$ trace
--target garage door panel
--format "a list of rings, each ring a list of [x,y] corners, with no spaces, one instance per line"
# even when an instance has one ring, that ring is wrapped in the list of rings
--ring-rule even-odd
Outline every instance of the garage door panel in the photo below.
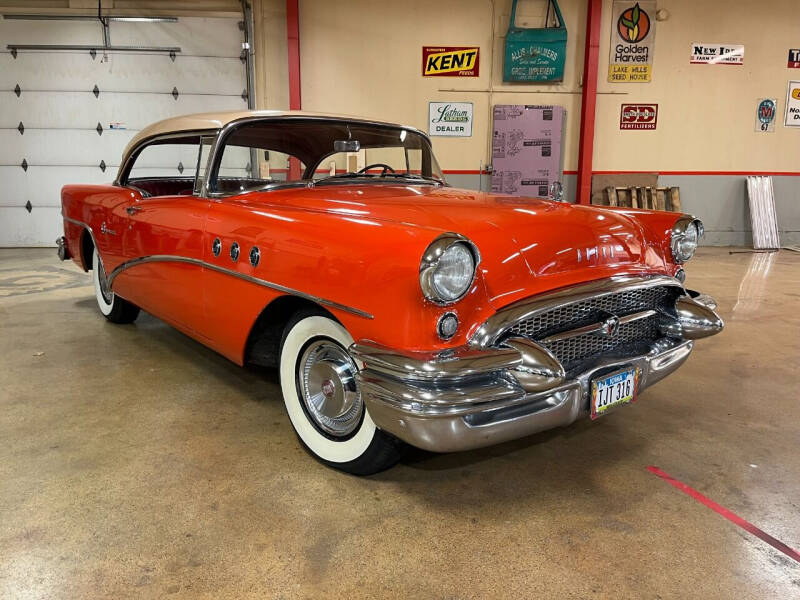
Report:
[[[245,68],[239,58],[242,36],[237,19],[179,18],[177,23],[111,23],[111,44],[120,45],[181,46],[174,60],[163,54],[109,53],[107,59],[99,50],[94,60],[86,51],[20,51],[16,59],[6,52],[0,53],[0,173],[0,207],[4,207],[0,225],[0,245],[52,245],[59,228],[54,224],[36,225],[37,219],[46,219],[45,206],[58,213],[62,186],[69,183],[108,183],[114,180],[125,147],[133,136],[149,124],[162,119],[190,113],[245,109],[248,103],[240,96],[246,87]],[[1,20],[0,37],[6,44],[101,44],[102,30],[97,22]],[[184,177],[195,169],[196,153],[182,161],[179,155],[152,167],[165,175],[181,175],[177,162],[182,162]],[[121,123],[124,129],[110,129],[110,123]],[[18,123],[24,123],[24,135],[17,131]],[[27,172],[19,166],[24,158],[28,164]],[[30,214],[24,207],[28,201],[34,206]],[[19,98],[13,91],[17,84],[22,89]],[[91,92],[97,84],[99,98]],[[105,172],[98,167],[102,160],[106,166]],[[172,96],[173,87],[178,90],[177,99]],[[102,135],[95,130],[100,122]]]
[[[181,54],[200,56],[217,56],[238,57],[241,51],[242,32],[238,29],[238,20],[227,18],[187,18],[179,17],[177,23],[134,23],[116,22],[111,25],[112,43],[117,45],[160,46],[177,46],[181,48]]]
[[[210,18],[180,17],[176,23],[110,22],[111,45],[126,46],[145,46],[180,47],[183,55],[237,57],[241,51],[242,32],[238,28],[238,20],[227,18]],[[0,38],[7,44],[74,44],[103,46],[103,27],[96,21],[25,21],[0,19]]]
[[[98,21],[54,21],[42,20],[28,21],[0,19],[0,37],[3,41],[4,50],[6,44],[55,44],[59,45],[72,44],[95,44],[102,45],[103,39],[102,28]]]
[[[244,69],[238,57],[228,58],[208,58],[178,55],[174,63],[168,55],[110,54],[107,62],[103,62],[100,56],[93,61],[88,53],[66,52],[20,52],[15,60],[9,52],[0,54],[0,67],[5,84],[2,89],[11,90],[18,84],[22,90],[21,101],[36,90],[85,92],[90,95],[96,84],[102,94],[106,92],[146,92],[169,93],[176,87],[180,93],[226,94],[233,92],[240,93],[245,86]]]
[[[92,96],[88,100],[84,94],[50,94],[28,94],[23,102],[12,94],[0,94],[0,128],[15,129],[22,122],[26,130],[24,135],[34,128],[70,128],[94,130],[99,122],[106,131],[112,123],[122,123],[127,130],[134,132],[160,119],[197,112],[236,110],[247,109],[246,101],[239,96],[182,95],[176,100],[170,95],[133,94],[107,94],[96,100]]]
[[[36,207],[45,206],[55,207],[60,206],[60,191],[64,185],[74,183],[97,184],[111,184],[117,175],[117,167],[109,168],[104,172],[96,167],[81,167],[51,166],[49,167],[30,167],[27,172],[18,167],[0,167],[0,175],[3,181],[3,186],[0,192],[0,206],[24,206],[28,200]],[[0,232],[5,229],[6,224],[0,221]]]
[[[0,222],[3,226],[0,230],[0,247],[39,246],[53,246],[56,238],[63,234],[63,222],[58,208],[39,208],[30,213],[23,208],[0,206]]]
[[[117,165],[125,147],[135,133],[124,130],[114,130],[106,131],[99,137],[96,131],[62,130],[49,130],[27,131],[21,137],[16,130],[0,130],[0,164],[9,165],[19,165],[24,157],[31,166],[42,165],[99,165],[101,161]]]

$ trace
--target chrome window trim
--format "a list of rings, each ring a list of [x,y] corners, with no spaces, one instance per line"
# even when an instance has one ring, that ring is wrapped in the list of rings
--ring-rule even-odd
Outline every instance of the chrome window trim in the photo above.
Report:
[[[211,185],[212,179],[215,183],[221,157],[221,149],[228,136],[238,127],[245,124],[262,121],[312,121],[354,123],[390,129],[404,129],[421,135],[429,143],[432,153],[432,143],[428,134],[416,128],[383,122],[355,118],[297,115],[261,115],[244,117],[227,122],[218,132],[217,138],[211,153],[204,189],[203,197],[210,198],[219,201],[223,198],[243,192],[224,194],[212,190]],[[311,168],[306,164],[306,173]]]
[[[195,182],[193,188],[193,195],[200,197],[202,194],[205,180],[208,176],[209,159],[216,143],[216,134],[214,135],[201,135],[197,160],[195,179]],[[209,144],[209,154],[207,158],[204,173],[202,179],[200,176],[200,171],[202,152],[205,143]],[[198,183],[202,184],[198,187]]]
[[[124,271],[140,264],[159,262],[174,262],[190,264],[207,268],[211,270],[235,277],[251,283],[277,291],[299,297],[367,319],[374,319],[373,315],[365,311],[342,304],[275,283],[197,259],[193,258],[174,255],[151,255],[134,258],[124,262],[115,268],[108,276],[108,284],[111,288],[116,277]]]
[[[682,284],[676,278],[664,275],[654,275],[652,276],[616,276],[563,288],[524,299],[503,308],[490,317],[475,331],[470,340],[470,345],[477,348],[486,348],[495,343],[501,335],[519,321],[528,319],[539,313],[591,298],[637,289],[668,285],[684,289]]]
[[[120,187],[124,187],[128,185],[129,173],[134,161],[145,147],[156,141],[189,137],[201,137],[199,146],[202,146],[202,137],[211,137],[215,138],[212,148],[209,154],[209,161],[206,167],[206,182],[208,179],[208,169],[210,165],[210,160],[214,154],[220,130],[208,129],[202,130],[185,130],[174,132],[157,134],[143,139],[124,156],[113,185]],[[206,187],[205,181],[199,197],[204,197],[203,193]],[[197,173],[195,173],[195,180],[197,177]]]
[[[231,198],[252,193],[272,191],[278,189],[290,189],[313,188],[312,181],[297,181],[295,182],[275,182],[258,189],[242,190],[227,193],[221,192],[213,192],[208,195],[208,199],[213,201],[218,202],[225,198]]]

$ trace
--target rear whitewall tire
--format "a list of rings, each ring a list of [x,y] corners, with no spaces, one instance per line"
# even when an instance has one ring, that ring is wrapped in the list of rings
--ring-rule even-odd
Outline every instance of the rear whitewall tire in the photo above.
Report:
[[[93,269],[92,276],[97,304],[99,309],[104,316],[108,316],[112,313],[115,296],[113,292],[109,290],[105,295],[100,278],[105,276],[104,268],[96,249],[94,249],[92,261]]]
[[[298,366],[304,351],[313,340],[325,339],[333,341],[345,350],[353,343],[353,339],[343,326],[330,318],[316,314],[298,315],[287,325],[281,346],[279,369],[282,394],[289,418],[298,436],[309,452],[326,465],[354,474],[367,475],[383,470],[395,464],[401,457],[404,444],[376,427],[365,407],[359,425],[349,434],[340,438],[325,434],[313,423],[298,389]],[[357,368],[363,368],[362,364],[355,362]]]
[[[123,324],[132,323],[137,317],[140,311],[139,307],[118,296],[112,291],[108,289],[104,291],[106,274],[101,260],[95,247],[93,251],[92,276],[96,299],[97,304],[100,311],[109,321],[119,324]]]

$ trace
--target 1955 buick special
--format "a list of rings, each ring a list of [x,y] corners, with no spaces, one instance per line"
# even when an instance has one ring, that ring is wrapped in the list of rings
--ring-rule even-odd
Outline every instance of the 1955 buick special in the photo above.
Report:
[[[682,264],[692,257],[703,229],[700,221],[687,215],[631,209],[578,206],[542,199],[510,197],[449,188],[426,135],[414,128],[366,120],[299,113],[243,112],[195,115],[161,121],[139,132],[126,149],[114,185],[68,185],[61,190],[65,235],[58,240],[60,256],[92,272],[99,311],[112,323],[132,323],[142,308],[237,363],[277,367],[288,416],[304,446],[323,463],[356,474],[370,474],[396,463],[406,443],[437,452],[459,451],[494,444],[591,417],[635,400],[640,392],[677,369],[689,357],[695,339],[715,334],[724,327],[711,298],[685,289]]]

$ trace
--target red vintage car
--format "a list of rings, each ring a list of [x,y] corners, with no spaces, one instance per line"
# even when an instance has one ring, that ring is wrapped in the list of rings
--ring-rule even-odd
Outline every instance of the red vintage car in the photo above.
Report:
[[[494,444],[590,417],[635,400],[641,391],[677,369],[689,356],[695,339],[718,333],[724,327],[711,298],[685,289],[682,264],[692,257],[703,228],[696,218],[676,213],[571,205],[546,199],[507,197],[451,188],[445,181],[426,135],[414,128],[353,118],[276,111],[194,115],[162,121],[142,130],[127,147],[114,185],[67,185],[61,191],[65,236],[59,239],[59,255],[92,272],[99,310],[113,323],[132,323],[142,308],[237,363],[278,367],[287,413],[303,445],[323,463],[356,474],[370,474],[396,463],[406,443],[433,451],[457,451]]]

